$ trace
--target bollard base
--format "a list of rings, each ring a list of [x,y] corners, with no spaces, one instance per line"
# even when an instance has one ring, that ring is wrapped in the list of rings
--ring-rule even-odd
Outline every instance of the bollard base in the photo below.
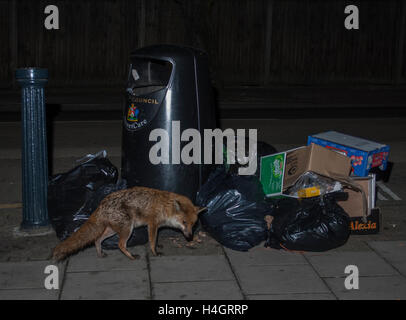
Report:
[[[28,237],[43,236],[51,234],[55,232],[53,228],[50,226],[41,226],[30,228],[21,228],[21,226],[18,226],[13,229],[13,235],[15,238]]]

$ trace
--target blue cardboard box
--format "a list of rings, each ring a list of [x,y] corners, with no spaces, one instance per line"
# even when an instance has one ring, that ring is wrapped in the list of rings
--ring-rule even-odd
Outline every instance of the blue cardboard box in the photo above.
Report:
[[[390,146],[368,140],[333,131],[329,131],[322,133],[316,134],[308,137],[307,145],[312,143],[340,152],[351,158],[352,170],[352,174],[364,177],[368,176],[370,168],[378,167],[382,170],[386,170]]]

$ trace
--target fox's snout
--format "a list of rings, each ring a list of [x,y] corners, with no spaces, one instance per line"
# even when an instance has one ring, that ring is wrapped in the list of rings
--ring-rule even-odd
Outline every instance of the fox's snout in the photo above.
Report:
[[[184,224],[182,230],[185,237],[187,241],[189,241],[193,240],[193,225],[190,225]]]
[[[185,230],[184,233],[183,231],[185,237],[187,241],[192,241],[193,239],[193,235],[192,231]]]
[[[207,209],[205,208],[197,207],[192,204],[189,199],[183,199],[183,202],[179,200],[175,200],[174,203],[175,212],[178,213],[177,218],[177,224],[179,229],[181,229],[187,241],[193,241],[193,227],[197,221],[199,213]]]

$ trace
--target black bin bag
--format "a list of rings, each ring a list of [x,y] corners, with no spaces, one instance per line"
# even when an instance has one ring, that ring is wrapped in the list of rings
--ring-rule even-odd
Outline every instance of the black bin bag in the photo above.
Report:
[[[257,177],[253,176],[241,176],[229,174],[224,171],[224,168],[218,167],[209,177],[207,182],[200,189],[197,196],[197,205],[208,208],[206,211],[200,214],[200,219],[202,227],[216,240],[225,247],[235,250],[242,251],[246,251],[266,240],[267,228],[264,218],[266,214],[269,214],[269,207],[264,200],[264,194],[260,183]]]
[[[310,251],[318,252],[325,251],[336,248],[345,244],[348,239],[350,234],[349,225],[350,220],[348,215],[335,201],[339,199],[344,201],[347,194],[342,192],[335,192],[326,194],[322,196],[307,198],[300,200],[293,198],[286,198],[275,200],[271,200],[272,215],[274,218],[270,227],[265,247],[270,247],[278,249],[284,248],[289,250]]]
[[[81,163],[67,172],[55,175],[50,178],[48,184],[48,213],[51,223],[59,240],[64,240],[76,231],[90,216],[96,209],[105,196],[113,192],[126,188],[126,180],[118,181],[118,169],[107,159],[105,150],[96,154],[87,156],[79,161]],[[127,243],[127,247],[145,243],[149,240],[146,228],[136,228]],[[118,236],[116,235],[102,241],[102,245],[104,249],[113,249],[118,248]]]

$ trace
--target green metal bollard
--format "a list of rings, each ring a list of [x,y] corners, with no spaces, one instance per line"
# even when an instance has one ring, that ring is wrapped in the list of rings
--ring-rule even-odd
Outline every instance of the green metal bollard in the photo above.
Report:
[[[16,70],[16,81],[22,86],[22,106],[21,110],[22,116],[22,184],[23,188],[22,192],[23,204],[23,219],[20,227],[21,231],[49,228],[49,222],[47,204],[48,168],[47,148],[46,125],[46,119],[44,95],[44,87],[48,80],[48,70],[39,68],[23,68]]]

